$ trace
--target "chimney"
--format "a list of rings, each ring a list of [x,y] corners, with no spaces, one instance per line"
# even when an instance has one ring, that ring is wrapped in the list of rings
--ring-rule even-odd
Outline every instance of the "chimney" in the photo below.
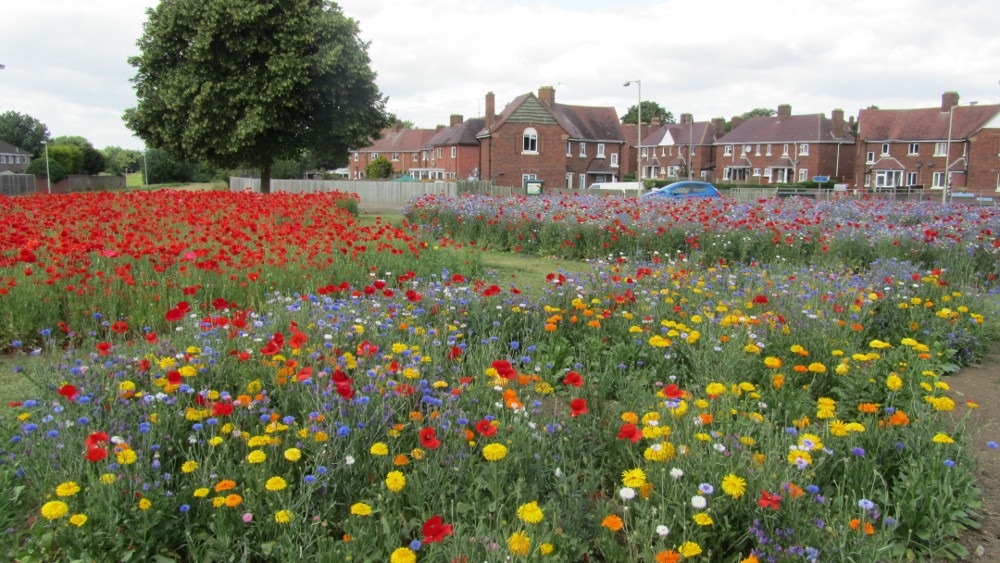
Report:
[[[440,131],[444,129],[445,127],[446,126],[442,124],[438,124],[435,129],[435,131]]]
[[[485,125],[488,130],[492,129],[495,121],[495,97],[493,92],[487,92],[485,99]]]
[[[959,94],[956,92],[951,91],[942,93],[942,99],[941,112],[947,112],[953,107],[957,106],[959,103]]]
[[[838,108],[831,111],[832,130],[831,131],[833,137],[838,139],[843,137],[845,132],[844,123],[844,114],[843,110]]]
[[[452,114],[450,117],[450,127],[454,127],[463,123],[464,119],[462,115]]]
[[[777,108],[777,116],[779,119],[789,117],[791,116],[791,106],[788,104],[780,104]]]
[[[551,105],[555,103],[555,88],[551,86],[541,86],[538,91],[538,98],[543,104]]]
[[[680,125],[688,125],[693,123],[693,115],[689,113],[682,113],[680,116]]]
[[[731,130],[734,130],[741,125],[744,121],[742,117],[738,116],[733,116],[731,119]]]
[[[652,118],[651,123],[651,127],[654,128],[659,128],[662,124],[660,117],[657,116]]]
[[[393,133],[399,133],[402,129],[402,122],[398,120],[396,121],[395,121],[391,129]]]
[[[718,117],[712,119],[712,123],[714,130],[715,139],[720,138],[725,135],[725,122],[724,118]]]

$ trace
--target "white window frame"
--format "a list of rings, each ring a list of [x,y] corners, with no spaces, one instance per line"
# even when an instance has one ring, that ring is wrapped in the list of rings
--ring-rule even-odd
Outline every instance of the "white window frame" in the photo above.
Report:
[[[437,158],[443,158],[443,148],[439,147],[438,146],[436,153]]]
[[[885,156],[890,154],[890,143],[882,143],[881,146],[881,155]]]
[[[808,156],[809,154],[809,144],[805,143],[798,145],[798,155],[801,156]]]
[[[725,145],[723,155],[726,156],[732,156],[733,152],[733,145]]]
[[[767,144],[766,147],[765,157],[766,156],[772,156],[772,153],[771,144]]]
[[[644,147],[641,151],[641,155],[644,159],[645,158],[648,156],[648,148]]]
[[[612,153],[610,156],[610,166],[616,169],[619,165],[619,153]]]
[[[522,154],[539,154],[538,147],[538,134],[536,129],[529,127],[524,129],[522,136]]]
[[[913,186],[918,184],[918,172],[911,172],[913,171],[905,173],[905,184],[903,185],[909,186]]]
[[[938,156],[943,157],[947,156],[947,152],[948,146],[947,142],[936,142],[935,145],[934,152],[933,156]]]
[[[752,174],[752,175],[756,177],[760,177],[762,175],[761,172],[761,168],[754,168]]]
[[[761,154],[761,145],[757,144],[755,147],[755,156],[760,156]]]
[[[587,187],[586,182],[586,174],[582,173],[578,175],[579,183],[579,189],[584,189]]]
[[[375,152],[370,154],[370,160],[373,160],[379,158],[379,153]]]
[[[358,152],[354,152],[354,161],[357,162],[359,161],[359,154]]]
[[[875,173],[875,188],[892,188],[901,186],[903,181],[903,171],[899,170],[877,170]]]
[[[412,159],[410,159],[414,162],[418,162],[418,153],[414,152],[412,155]]]
[[[866,162],[867,164],[871,164],[875,163],[875,151],[867,151],[866,156]]]
[[[605,144],[603,143],[598,143],[597,146],[597,158],[605,158]]]
[[[770,179],[772,176],[772,168],[770,167],[765,167],[763,171],[763,177]]]
[[[1000,174],[998,174],[997,179],[997,186],[996,191],[999,192],[1000,192]]]
[[[931,187],[934,189],[944,189],[946,180],[944,171],[936,171],[932,173]]]
[[[787,157],[789,154],[789,147],[788,143],[783,145],[782,156]]]
[[[586,157],[586,143],[580,140],[579,145],[579,157]]]
[[[800,182],[804,182],[808,180],[809,178],[808,173],[808,169],[806,168],[800,168],[798,171],[798,181]]]
[[[536,174],[530,173],[526,173],[528,174],[522,174],[522,188],[526,188],[526,183],[529,181],[533,180],[537,180],[537,178]]]
[[[567,141],[566,146],[566,156],[568,157],[572,156],[572,143],[571,141]]]
[[[913,156],[919,154],[919,143],[909,143],[907,150],[907,155]]]
[[[690,148],[690,156],[693,157],[696,155],[696,151],[697,147],[696,145],[691,145]]]
[[[399,153],[391,153],[391,161],[396,162],[400,161],[399,160]]]
[[[457,147],[453,147],[455,146],[451,147],[451,158],[453,158],[453,159],[457,157]]]
[[[666,167],[666,176],[670,178],[674,178],[678,177],[679,167],[671,165]]]
[[[566,185],[566,189],[572,189],[573,179],[574,174],[571,172],[567,172],[565,176]]]

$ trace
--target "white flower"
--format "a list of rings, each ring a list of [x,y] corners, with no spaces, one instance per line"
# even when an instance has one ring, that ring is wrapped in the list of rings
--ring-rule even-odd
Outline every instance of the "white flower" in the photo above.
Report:
[[[352,456],[348,455],[345,458],[345,464],[349,466],[354,464],[356,459]]]
[[[671,469],[669,473],[672,478],[676,479],[680,479],[684,475],[684,471],[679,468],[675,468],[677,467]]]
[[[707,505],[707,501],[703,496],[699,495],[694,495],[691,500],[691,504],[694,508],[699,509],[704,509]]]
[[[621,499],[626,501],[634,499],[636,495],[636,491],[632,488],[624,487],[619,491],[619,495]]]
[[[661,537],[666,537],[670,532],[669,528],[665,525],[658,525],[656,528],[656,533]]]
[[[563,476],[563,472],[562,472],[561,468],[556,468],[555,471],[555,477],[560,478]]]

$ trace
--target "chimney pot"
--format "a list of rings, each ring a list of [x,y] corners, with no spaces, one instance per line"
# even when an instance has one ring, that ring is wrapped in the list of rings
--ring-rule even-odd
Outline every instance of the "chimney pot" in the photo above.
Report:
[[[538,97],[541,102],[546,104],[551,105],[555,103],[555,88],[551,86],[541,86],[538,91]]]
[[[680,116],[680,125],[688,125],[693,123],[693,115],[689,113],[682,113]]]
[[[780,104],[777,109],[777,117],[780,118],[791,117],[791,105],[787,104]]]
[[[461,124],[464,120],[463,116],[458,114],[452,114],[450,117],[450,126],[453,127]]]
[[[957,106],[959,103],[959,94],[953,91],[949,91],[942,94],[942,103],[941,108],[942,112],[948,112],[953,107]]]
[[[495,97],[493,92],[487,92],[485,99],[485,123],[487,130],[492,129],[495,121]]]
[[[834,138],[842,138],[844,135],[844,111],[838,108],[831,111],[832,131],[831,131]]]

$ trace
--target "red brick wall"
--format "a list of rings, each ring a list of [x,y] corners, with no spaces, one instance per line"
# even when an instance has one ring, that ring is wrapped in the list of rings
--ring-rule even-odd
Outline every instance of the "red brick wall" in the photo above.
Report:
[[[567,171],[566,142],[566,134],[560,126],[554,124],[550,125],[515,123],[507,122],[494,131],[491,144],[490,139],[482,139],[480,159],[483,180],[493,180],[496,185],[518,187],[522,185],[522,174],[535,174],[537,179],[543,181],[546,188],[554,188],[565,187],[565,175]],[[532,126],[538,134],[538,154],[522,154],[524,129]],[[592,147],[588,145],[588,153],[596,154],[596,144]]]
[[[968,191],[972,191],[983,197],[1000,197],[998,190],[998,176],[1000,176],[1000,129],[985,129],[969,139],[969,156]]]

